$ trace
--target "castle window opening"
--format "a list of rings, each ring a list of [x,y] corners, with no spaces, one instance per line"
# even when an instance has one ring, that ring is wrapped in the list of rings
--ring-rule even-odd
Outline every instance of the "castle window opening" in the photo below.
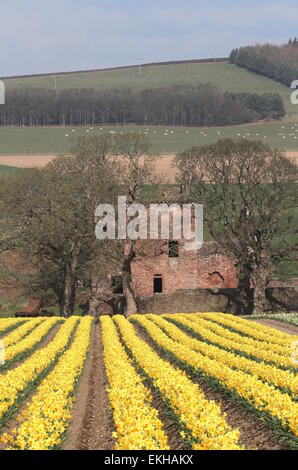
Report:
[[[175,258],[179,257],[179,248],[178,241],[174,241],[169,241],[169,250],[168,252],[169,258]]]
[[[154,293],[162,293],[163,291],[163,287],[162,276],[158,274],[159,275],[154,275]]]

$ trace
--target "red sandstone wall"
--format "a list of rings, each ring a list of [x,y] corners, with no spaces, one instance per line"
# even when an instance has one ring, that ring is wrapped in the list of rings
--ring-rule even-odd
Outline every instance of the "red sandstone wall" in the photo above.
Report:
[[[153,283],[153,279],[156,274],[162,275],[163,285],[163,293],[168,294],[172,294],[178,289],[195,289],[197,286],[197,260],[187,259],[182,260],[179,258],[169,258],[167,254],[163,254],[156,258],[149,261],[137,262],[133,263],[132,271],[133,281],[136,295],[141,296],[152,296],[154,292]]]
[[[221,254],[214,254],[198,258],[197,285],[198,288],[208,288],[212,287],[229,288],[236,288],[238,284],[235,267],[232,261],[227,257]]]
[[[163,285],[163,294],[170,295],[174,293],[179,289],[216,288],[214,287],[229,288],[236,288],[238,283],[233,262],[223,254],[215,253],[215,245],[206,243],[200,252],[185,251],[183,241],[179,246],[179,258],[169,258],[168,253],[163,252],[157,256],[153,256],[148,244],[148,256],[140,256],[132,265],[132,276],[136,296],[149,297],[154,294],[154,275],[162,275]]]

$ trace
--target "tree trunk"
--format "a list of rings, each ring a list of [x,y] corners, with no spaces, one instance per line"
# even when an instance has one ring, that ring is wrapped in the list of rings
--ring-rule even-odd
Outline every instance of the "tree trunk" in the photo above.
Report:
[[[75,298],[75,268],[74,263],[67,263],[65,270],[65,277],[64,288],[62,298],[60,304],[60,313],[62,317],[68,317],[73,314]]]
[[[266,271],[261,268],[259,268],[257,272],[253,275],[254,293],[253,302],[254,300],[254,305],[252,315],[256,315],[263,314],[266,306],[266,296],[267,278]]]
[[[253,310],[253,289],[251,289],[251,277],[250,270],[248,265],[243,265],[240,269],[238,277],[238,284],[237,289],[239,293],[239,304],[237,305],[237,309],[236,313],[240,315],[250,315]]]
[[[136,304],[132,287],[131,278],[130,280],[129,276],[124,276],[123,285],[125,300],[126,300],[125,311],[124,313],[126,318],[137,313],[137,308]]]
[[[129,248],[129,252],[128,249],[125,257],[122,268],[123,278],[123,294],[125,298],[125,304],[124,314],[126,318],[137,313],[137,309],[132,282],[131,265],[132,262],[135,257],[135,247],[132,242]]]
[[[124,314],[126,318],[137,313],[137,308],[133,290],[131,273],[130,266],[129,264],[129,271],[124,272],[123,275],[123,292],[125,299],[126,303],[125,307]]]
[[[93,316],[95,324],[99,324],[99,317],[101,314],[102,309],[102,305],[106,298],[110,293],[110,282],[107,276],[103,275],[97,275],[93,272],[91,272],[91,291],[89,299],[89,310],[88,315]]]

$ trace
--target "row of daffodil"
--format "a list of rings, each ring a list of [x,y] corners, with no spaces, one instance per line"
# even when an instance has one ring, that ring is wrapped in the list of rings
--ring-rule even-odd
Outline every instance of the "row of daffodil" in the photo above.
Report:
[[[298,398],[298,377],[292,372],[287,370],[283,370],[271,365],[254,361],[227,351],[216,346],[208,344],[191,337],[183,332],[178,328],[165,319],[174,319],[178,324],[188,328],[192,332],[197,333],[205,340],[214,342],[212,331],[209,336],[207,329],[204,329],[189,320],[182,315],[165,316],[164,319],[156,315],[148,315],[147,318],[153,321],[165,331],[172,339],[192,348],[192,349],[220,362],[227,364],[233,368],[245,371],[257,376],[266,382],[278,387],[291,394],[294,398]]]
[[[70,347],[60,357],[53,370],[42,381],[32,399],[17,418],[18,427],[12,431],[11,435],[2,435],[2,442],[8,444],[9,449],[32,450],[50,450],[59,447],[69,425],[76,387],[82,372],[90,345],[90,336],[93,317],[85,317],[81,319]]]
[[[236,343],[247,344],[254,347],[259,349],[261,346],[262,350],[267,350],[281,356],[290,357],[293,351],[290,343],[285,341],[283,345],[278,344],[270,341],[270,336],[269,338],[267,334],[267,339],[265,340],[256,339],[251,336],[247,336],[235,331],[231,331],[228,326],[225,326],[213,321],[212,321],[203,315],[199,314],[182,314],[187,318],[195,320],[200,323],[200,325],[226,338],[231,340]]]
[[[251,357],[268,363],[273,364],[277,367],[286,368],[293,370],[297,369],[297,365],[292,359],[291,355],[294,351],[285,350],[283,355],[279,354],[274,351],[274,344],[272,349],[263,349],[260,341],[257,345],[255,340],[248,337],[243,337],[239,335],[231,333],[228,329],[212,322],[207,322],[197,314],[192,314],[188,315],[182,315],[199,327],[199,334],[203,337],[208,338],[213,344],[222,346],[226,349],[231,351],[243,353]]]
[[[207,319],[220,324],[228,327],[241,333],[262,341],[269,341],[280,345],[284,347],[286,345],[290,346],[293,340],[298,338],[288,334],[266,326],[257,323],[250,320],[247,320],[234,315],[221,313],[203,313],[202,316]]]
[[[269,326],[263,325],[252,320],[256,317],[251,316],[249,320],[238,315],[230,314],[219,312],[220,313],[214,312],[210,312],[208,313],[206,312],[202,314],[208,316],[211,318],[215,317],[219,319],[231,321],[234,323],[234,328],[236,325],[244,327],[253,327],[253,331],[267,336],[267,332],[275,340],[281,344],[285,340],[290,339],[291,335],[279,330],[277,330]]]
[[[19,401],[26,396],[29,390],[31,390],[35,383],[47,370],[51,366],[56,362],[59,356],[66,348],[71,338],[73,332],[79,320],[78,317],[71,317],[64,322],[52,341],[45,347],[35,352],[19,366],[0,375],[0,429],[13,412],[17,410]]]
[[[192,368],[195,373],[198,372],[206,377],[214,380],[226,389],[235,393],[260,412],[265,412],[267,417],[271,420],[272,425],[276,426],[277,419],[282,427],[288,432],[293,433],[291,438],[297,439],[298,435],[298,404],[287,393],[283,393],[267,383],[262,382],[257,376],[248,374],[242,371],[234,369],[226,363],[212,359],[194,350],[189,346],[173,340],[166,334],[153,322],[142,316],[133,317],[145,328],[150,336],[157,345],[175,356],[181,362]],[[180,331],[181,336],[184,333]],[[191,337],[189,342],[191,345]]]
[[[21,340],[37,327],[39,325],[43,322],[45,321],[45,319],[40,317],[41,318],[37,318],[31,319],[27,321],[20,326],[15,329],[10,333],[3,338],[3,343],[5,348],[9,348],[8,347],[13,345]]]
[[[157,353],[152,350],[147,343],[138,337],[132,324],[121,316],[116,316],[115,320],[120,330],[123,340],[138,364],[159,391],[164,400],[170,407],[173,413],[179,421],[182,430],[181,435],[189,444],[192,448],[198,450],[241,449],[239,442],[239,430],[231,428],[226,421],[225,415],[214,401],[208,401],[198,386],[192,382],[182,370],[173,366],[167,361],[161,359]]]
[[[115,325],[110,317],[101,317],[102,334],[102,338],[104,350],[104,359],[107,378],[109,383],[108,392],[109,400],[113,413],[114,422],[116,431],[114,434],[116,441],[115,449],[118,450],[168,450],[169,448],[166,435],[162,428],[162,424],[158,417],[158,411],[152,406],[152,397],[150,392],[144,385],[141,378],[133,366],[120,341],[118,333]]]
[[[44,321],[35,323],[33,331],[31,326],[31,332],[21,339],[16,344],[14,337],[14,342],[6,347],[4,351],[5,357],[4,356],[5,361],[4,366],[8,365],[15,359],[22,357],[36,347],[45,337],[53,327],[62,322],[62,319],[58,317],[53,317]],[[3,340],[5,346],[6,340],[9,341],[9,337],[13,335],[13,332]],[[21,329],[23,325],[22,326],[17,329]]]
[[[2,336],[12,329],[17,327],[22,324],[26,322],[27,320],[22,319],[18,318],[1,318],[0,321],[0,336]]]

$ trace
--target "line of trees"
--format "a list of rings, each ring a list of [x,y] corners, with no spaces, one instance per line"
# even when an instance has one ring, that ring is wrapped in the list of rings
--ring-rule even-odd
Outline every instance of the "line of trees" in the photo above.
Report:
[[[57,92],[52,90],[36,89],[15,89],[7,91],[6,104],[0,107],[0,126],[49,126],[53,125],[66,126],[82,126],[110,124],[121,124],[194,126],[230,125],[251,122],[265,118],[272,119],[280,119],[285,113],[281,97],[277,94],[268,93],[263,95],[244,93],[222,93],[209,84],[202,84],[198,86],[178,86],[154,89],[149,89],[138,92],[127,89],[123,90],[113,89],[106,91],[100,91],[93,89],[74,89]]]
[[[298,42],[296,38],[290,39],[288,43],[280,46],[269,44],[242,47],[234,49],[231,51],[229,59],[231,63],[280,82],[286,86],[290,86],[291,82],[297,79],[298,75]]]

